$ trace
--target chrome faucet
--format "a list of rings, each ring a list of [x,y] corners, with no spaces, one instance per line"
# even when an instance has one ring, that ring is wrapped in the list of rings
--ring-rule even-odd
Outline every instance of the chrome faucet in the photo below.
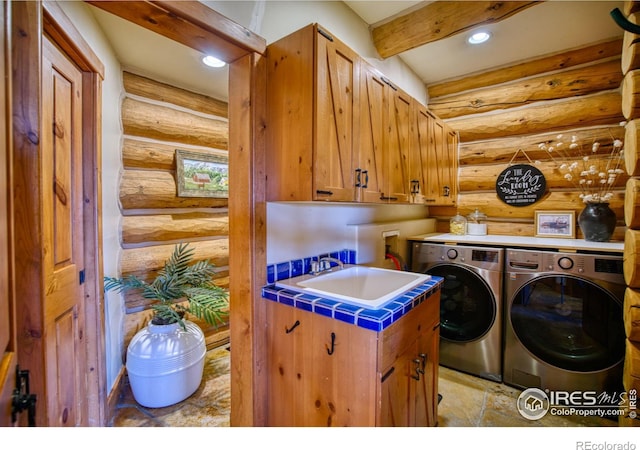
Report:
[[[324,257],[317,261],[311,261],[311,267],[310,274],[315,275],[324,272],[333,270],[331,264],[332,262],[337,264],[340,270],[344,268],[343,262],[336,258],[330,257]]]

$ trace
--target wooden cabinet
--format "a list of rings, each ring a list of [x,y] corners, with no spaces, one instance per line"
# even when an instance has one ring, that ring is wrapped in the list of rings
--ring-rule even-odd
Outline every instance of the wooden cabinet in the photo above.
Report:
[[[410,161],[412,190],[414,202],[429,205],[455,205],[457,196],[457,178],[458,156],[457,152],[458,142],[457,134],[425,107],[414,101],[414,111],[412,116],[415,126],[415,132],[413,136],[413,148]]]
[[[344,44],[314,23],[269,45],[267,49],[267,117],[266,130],[267,152],[266,161],[267,201],[307,201],[311,200],[377,203],[407,203],[450,204],[455,198],[456,151],[450,152],[448,145],[454,143],[446,137],[444,124],[438,119],[440,135],[429,121],[431,135],[417,136],[416,101],[396,86]],[[428,154],[421,158],[419,145],[424,144]],[[435,169],[433,164],[449,164]]]
[[[437,404],[439,293],[434,293],[416,308],[381,332],[376,332],[314,313],[269,301],[267,305],[268,348],[266,365],[268,408],[268,426],[435,426],[437,422]]]
[[[267,200],[292,201],[322,200],[329,201],[356,201],[355,181],[354,134],[358,129],[360,69],[360,58],[353,51],[316,25],[310,25],[270,45],[267,50],[267,153],[266,158]]]

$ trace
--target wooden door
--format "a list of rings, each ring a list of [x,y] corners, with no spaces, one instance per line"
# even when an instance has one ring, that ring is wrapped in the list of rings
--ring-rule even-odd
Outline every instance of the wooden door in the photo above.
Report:
[[[409,165],[411,122],[411,97],[394,86],[390,84],[389,97],[389,119],[386,150],[387,159],[385,165],[386,174],[383,200],[392,203],[407,203],[409,199],[410,188]]]
[[[316,86],[315,142],[313,163],[314,181],[314,195],[316,200],[340,201],[355,201],[355,180],[354,137],[359,125],[359,56],[346,46],[325,32],[319,32],[316,37],[317,41],[316,54],[317,59]],[[296,133],[296,129],[288,132]]]
[[[47,416],[49,426],[77,426],[86,424],[86,388],[83,297],[84,293],[82,171],[82,72],[52,43],[44,36],[43,42],[42,87],[42,121],[43,125],[41,170],[42,190],[44,308],[45,360]]]
[[[17,362],[17,353],[13,313],[14,309],[13,304],[14,300],[10,284],[11,276],[11,220],[12,216],[9,201],[11,197],[10,144],[11,116],[7,115],[8,95],[6,82],[8,78],[9,71],[6,65],[5,50],[8,12],[10,6],[10,2],[3,2],[0,14],[0,82],[0,124],[0,348],[3,352],[0,358],[0,427],[5,427],[11,425],[11,395],[15,386],[15,370]]]
[[[428,157],[427,186],[427,191],[426,195],[428,204],[447,205],[452,205],[456,203],[457,181],[457,138],[454,132],[451,132],[440,119],[435,118],[431,122],[432,129],[430,133]]]
[[[361,106],[359,139],[357,147],[358,157],[358,168],[360,172],[359,201],[369,203],[381,201],[382,189],[382,183],[384,179],[384,141],[385,129],[384,125],[387,117],[387,100],[385,92],[388,87],[382,79],[381,75],[363,62],[361,74],[361,87],[360,102]]]
[[[381,395],[380,404],[381,410],[379,426],[388,427],[407,427],[411,425],[410,416],[412,412],[411,408],[412,406],[411,401],[412,391],[411,386],[413,371],[413,358],[415,354],[415,347],[411,345],[404,352],[400,354],[391,367],[386,370],[382,375],[381,380]]]

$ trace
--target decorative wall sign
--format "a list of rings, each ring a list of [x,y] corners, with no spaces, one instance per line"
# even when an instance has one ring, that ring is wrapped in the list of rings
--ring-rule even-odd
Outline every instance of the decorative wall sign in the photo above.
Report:
[[[542,198],[546,191],[546,180],[541,171],[532,165],[523,164],[511,165],[500,173],[496,182],[496,192],[499,198],[508,205],[519,207],[523,206],[527,206],[536,202]]]

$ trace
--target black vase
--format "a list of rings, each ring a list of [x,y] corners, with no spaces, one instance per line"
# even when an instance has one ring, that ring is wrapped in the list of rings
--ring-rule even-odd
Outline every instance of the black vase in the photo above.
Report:
[[[601,242],[607,242],[611,237],[615,229],[616,223],[616,216],[614,211],[610,208],[608,203],[587,203],[585,207],[578,216],[578,223],[586,241]]]

